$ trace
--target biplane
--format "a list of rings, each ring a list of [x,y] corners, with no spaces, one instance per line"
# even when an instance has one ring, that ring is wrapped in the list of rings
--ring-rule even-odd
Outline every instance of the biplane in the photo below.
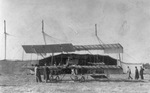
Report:
[[[121,52],[122,54],[123,52],[123,48],[119,43],[117,44],[104,44],[86,45],[74,45],[70,43],[65,43],[67,44],[59,44],[41,45],[22,45],[23,48],[26,53],[30,53],[44,55],[48,53],[52,54],[52,58],[53,59],[49,60],[51,64],[47,66],[52,73],[50,75],[50,81],[58,81],[63,79],[61,78],[65,76],[65,73],[62,71],[65,69],[70,69],[71,71],[70,75],[70,79],[74,81],[83,81],[87,80],[86,75],[87,77],[89,76],[95,79],[102,78],[100,77],[106,76],[104,77],[109,78],[109,76],[108,69],[119,68],[121,68],[121,66],[115,65],[105,65],[104,62],[102,62],[92,63],[90,62],[88,63],[92,65],[78,65],[79,61],[78,59],[72,59],[68,58],[66,61],[66,64],[62,65],[59,64],[59,65],[54,64],[53,57],[55,53],[70,53],[78,51],[82,51],[99,50],[103,50],[105,54],[106,53],[112,53],[119,54],[120,57]],[[96,73],[96,71],[101,71],[104,73],[98,74]],[[82,73],[82,70],[87,70],[87,73]],[[29,66],[31,67],[27,67],[28,69],[32,69],[35,67]],[[78,70],[81,70],[81,73],[79,74],[78,75]],[[43,67],[44,66],[40,66],[41,70]],[[119,56],[119,60],[121,60],[121,57],[120,58]]]

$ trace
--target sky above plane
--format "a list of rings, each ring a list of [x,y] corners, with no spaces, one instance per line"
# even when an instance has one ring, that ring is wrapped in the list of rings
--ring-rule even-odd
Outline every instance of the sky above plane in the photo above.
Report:
[[[0,0],[0,55],[0,59],[4,59],[4,20],[6,20],[7,42],[7,59],[22,59],[22,57],[25,59],[30,59],[31,55],[24,53],[24,56],[22,56],[23,52],[21,45],[27,45],[44,44],[42,32],[42,20],[44,20],[44,30],[46,34],[46,40],[47,44],[67,43],[71,43],[74,45],[80,45],[99,44],[99,43],[95,35],[95,24],[97,24],[97,33],[100,38],[105,44],[118,43],[122,45],[124,49],[123,58],[124,62],[132,62],[145,63],[150,62],[150,37],[149,39],[150,31],[150,0]],[[34,55],[33,59],[38,58]]]

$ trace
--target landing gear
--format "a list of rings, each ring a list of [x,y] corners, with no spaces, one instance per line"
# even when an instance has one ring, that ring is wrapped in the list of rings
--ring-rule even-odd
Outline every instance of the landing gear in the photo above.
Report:
[[[71,75],[70,77],[72,81],[78,81],[78,76],[76,75]]]
[[[71,75],[70,77],[72,81],[74,81],[85,82],[85,78],[82,74],[82,76],[75,75]]]
[[[85,78],[86,77],[82,76],[81,75],[80,82],[85,82]]]

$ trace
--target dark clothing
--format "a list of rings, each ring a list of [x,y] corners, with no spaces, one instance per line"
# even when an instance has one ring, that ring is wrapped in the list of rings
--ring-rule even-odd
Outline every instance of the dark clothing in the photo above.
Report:
[[[35,74],[36,82],[42,82],[41,77],[40,68],[39,67],[35,67]]]
[[[142,68],[141,67],[140,72],[141,79],[144,79],[143,75],[144,69]]]
[[[136,67],[135,74],[135,79],[139,79],[139,73],[137,68]]]
[[[49,81],[49,74],[50,72],[48,67],[46,65],[44,68],[44,74],[43,72],[44,76],[44,80],[46,80],[46,83],[48,79]]]

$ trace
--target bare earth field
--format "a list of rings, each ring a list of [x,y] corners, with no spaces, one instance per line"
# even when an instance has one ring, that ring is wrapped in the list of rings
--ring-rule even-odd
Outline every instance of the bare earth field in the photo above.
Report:
[[[0,93],[150,93],[150,75],[145,75],[145,79],[144,81],[138,80],[140,81],[131,80],[133,81],[125,79],[128,77],[124,74],[120,75],[111,75],[110,78],[112,79],[108,80],[102,80],[96,81],[91,78],[85,82],[79,83],[81,82],[74,82],[70,80],[69,79],[68,81],[69,75],[64,77],[64,79],[65,81],[54,83],[46,83],[44,82],[40,83],[36,83],[33,75],[0,75]]]

